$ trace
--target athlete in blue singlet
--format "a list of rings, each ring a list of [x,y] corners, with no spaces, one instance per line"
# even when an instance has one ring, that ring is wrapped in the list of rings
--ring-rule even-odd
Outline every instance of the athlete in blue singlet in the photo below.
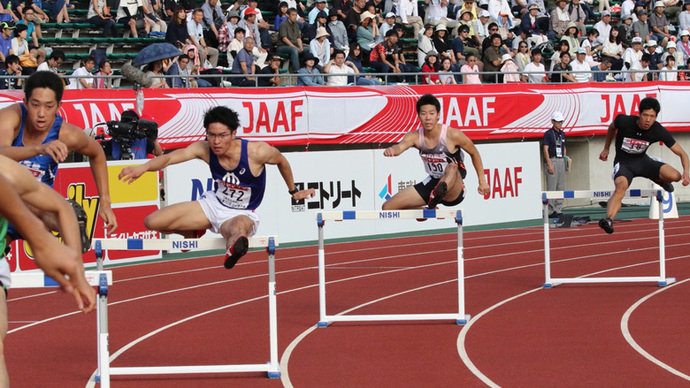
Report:
[[[467,173],[463,160],[463,149],[470,156],[477,175],[479,184],[478,192],[481,196],[489,193],[490,188],[486,181],[480,154],[470,139],[459,130],[439,123],[440,113],[440,102],[431,94],[422,95],[416,105],[418,117],[422,125],[418,130],[409,132],[405,135],[400,143],[388,148],[384,152],[384,156],[390,157],[397,156],[406,150],[413,147],[418,149],[428,175],[424,180],[397,193],[383,204],[383,210],[390,210],[420,208],[426,205],[430,208],[435,208],[439,203],[450,207],[459,204],[464,198],[464,185],[463,181]]]
[[[40,71],[31,75],[27,80],[25,86],[25,95],[23,103],[11,105],[0,110],[0,153],[27,166],[37,179],[51,185],[57,171],[57,164],[65,160],[69,152],[74,151],[89,157],[89,161],[99,196],[99,215],[106,223],[107,234],[112,233],[117,227],[116,218],[111,208],[106,161],[105,155],[100,145],[85,134],[83,130],[66,122],[57,114],[60,107],[64,87],[61,79],[54,73],[47,71]],[[82,232],[83,249],[88,249],[88,241],[91,237]],[[55,230],[54,220],[42,217],[49,227]]]
[[[155,158],[142,165],[125,167],[118,176],[124,182],[132,182],[148,171],[159,171],[167,166],[198,158],[209,165],[215,185],[214,189],[204,193],[199,200],[171,205],[152,213],[145,220],[145,227],[167,234],[177,233],[189,238],[201,236],[208,229],[223,236],[226,242],[225,268],[232,268],[248,249],[248,236],[255,234],[259,223],[259,218],[255,211],[262,201],[265,188],[265,165],[276,165],[288,187],[288,193],[296,200],[308,198],[314,195],[315,189],[301,190],[295,188],[291,167],[286,158],[275,148],[263,142],[251,142],[236,137],[236,130],[239,126],[239,119],[237,113],[226,107],[221,106],[210,109],[204,118],[207,140],[193,143],[187,147]]]

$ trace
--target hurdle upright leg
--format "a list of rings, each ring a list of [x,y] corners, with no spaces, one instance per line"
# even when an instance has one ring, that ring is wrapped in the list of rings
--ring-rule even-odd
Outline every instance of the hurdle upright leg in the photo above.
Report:
[[[542,194],[543,214],[544,242],[544,249],[545,271],[545,282],[542,288],[551,288],[553,285],[551,281],[550,260],[550,228],[548,214],[548,200],[545,193]]]
[[[108,319],[107,305],[108,301],[108,289],[107,278],[104,283],[102,277],[99,280],[97,310],[97,364],[98,370],[95,377],[96,382],[100,382],[101,388],[110,388],[109,348]],[[95,253],[97,261],[97,270],[102,271],[104,258],[101,241],[95,241]]]
[[[326,316],[326,297],[325,282],[326,284],[325,275],[325,259],[324,236],[323,228],[325,223],[321,213],[317,213],[318,239],[318,265],[319,287],[319,313],[320,317],[317,326],[320,327],[327,327],[329,323]]]
[[[464,276],[464,256],[463,233],[463,221],[462,210],[457,210],[456,217],[458,244],[457,249],[458,271],[458,313],[459,317],[456,321],[456,324],[461,325],[467,324],[471,316],[465,313],[465,299]]]
[[[280,378],[281,374],[278,357],[278,343],[277,338],[278,334],[277,323],[277,298],[275,272],[275,241],[273,237],[270,237],[267,249],[268,255],[269,288],[268,292],[269,306],[269,321],[270,351],[270,364],[268,372],[268,378]]]

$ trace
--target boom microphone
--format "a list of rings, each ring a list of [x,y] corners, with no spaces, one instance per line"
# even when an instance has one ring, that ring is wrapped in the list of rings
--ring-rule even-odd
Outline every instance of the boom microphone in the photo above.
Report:
[[[121,67],[121,72],[124,78],[129,81],[140,85],[145,88],[149,87],[153,84],[151,80],[145,73],[131,65],[126,64]]]

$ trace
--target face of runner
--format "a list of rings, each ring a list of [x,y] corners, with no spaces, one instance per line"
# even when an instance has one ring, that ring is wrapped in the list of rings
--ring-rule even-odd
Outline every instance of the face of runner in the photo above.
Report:
[[[423,128],[428,131],[433,129],[435,125],[439,122],[439,113],[434,105],[423,105],[420,109],[418,116]]]
[[[232,143],[235,138],[236,132],[229,129],[226,125],[219,123],[211,123],[207,130],[207,137],[209,146],[214,154],[219,155],[226,153],[229,149]]]
[[[55,120],[55,116],[60,106],[56,99],[55,92],[48,88],[35,88],[30,96],[25,97],[24,101],[27,111],[27,118],[28,126],[32,129],[40,131],[48,131],[52,126]]]
[[[655,121],[657,116],[656,112],[652,109],[648,109],[641,112],[638,119],[637,123],[638,127],[644,130],[648,130],[652,125]]]

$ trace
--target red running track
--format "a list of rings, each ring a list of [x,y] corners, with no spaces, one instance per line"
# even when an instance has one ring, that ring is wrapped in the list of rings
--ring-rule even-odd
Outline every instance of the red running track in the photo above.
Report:
[[[298,387],[567,386],[580,387],[590,385],[641,387],[690,385],[690,338],[687,333],[690,268],[686,246],[690,229],[690,217],[666,221],[667,273],[679,282],[664,289],[648,283],[583,285],[563,285],[547,290],[539,288],[544,281],[542,228],[538,227],[465,233],[466,311],[473,316],[466,327],[443,321],[413,322],[335,323],[327,328],[315,329],[318,317],[317,247],[278,248],[277,257],[278,324],[282,379],[269,381],[263,373],[167,376],[112,376],[112,387]],[[134,366],[265,363],[268,359],[267,267],[264,252],[252,252],[231,271],[223,270],[220,256],[113,268],[115,282],[109,293],[110,353],[116,356],[111,366]],[[336,314],[384,297],[383,301],[357,309],[352,313],[446,313],[456,310],[455,261],[456,234],[326,245],[329,314]],[[10,331],[4,348],[14,387],[86,387],[96,368],[96,315],[75,313],[70,298],[47,289],[10,291]],[[650,220],[617,223],[615,235],[606,235],[595,225],[551,231],[553,277],[571,277],[597,273],[601,276],[652,276],[657,274],[657,222]]]

